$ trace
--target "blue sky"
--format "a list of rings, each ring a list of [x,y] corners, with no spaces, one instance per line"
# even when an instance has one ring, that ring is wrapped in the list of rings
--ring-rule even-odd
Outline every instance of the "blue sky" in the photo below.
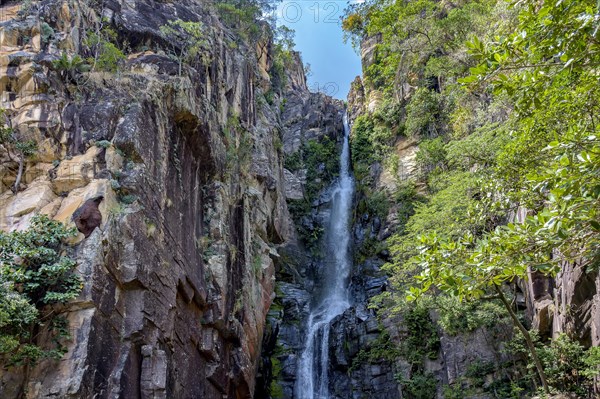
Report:
[[[346,99],[351,83],[356,76],[361,74],[360,58],[349,43],[344,44],[340,18],[347,5],[348,0],[283,0],[277,10],[278,23],[295,30],[296,49],[301,52],[304,63],[310,64],[312,73],[308,78],[309,88],[313,91],[322,91],[337,98]]]

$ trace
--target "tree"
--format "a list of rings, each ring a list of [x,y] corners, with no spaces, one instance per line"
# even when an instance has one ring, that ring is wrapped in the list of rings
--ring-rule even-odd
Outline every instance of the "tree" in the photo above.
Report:
[[[169,21],[167,25],[160,26],[160,30],[166,40],[171,46],[173,52],[179,63],[179,76],[182,72],[182,66],[184,62],[190,63],[200,58],[201,62],[206,65],[210,61],[208,49],[209,44],[206,38],[206,30],[204,24],[200,22],[183,21],[179,19]]]
[[[283,25],[278,27],[275,31],[274,40],[276,45],[280,46],[282,50],[287,51],[292,51],[295,45],[294,39],[295,35],[295,30]]]
[[[31,227],[27,230],[8,233],[0,232],[0,362],[7,366],[35,364],[41,358],[60,358],[65,351],[59,340],[68,336],[66,320],[56,316],[56,309],[51,305],[64,304],[78,296],[81,289],[81,279],[73,272],[77,262],[61,253],[64,240],[74,235],[76,230],[67,228],[62,224],[43,215],[32,217]],[[37,335],[44,326],[56,342],[53,348],[42,347],[36,343]]]
[[[597,119],[600,109],[600,93],[597,67],[600,63],[600,54],[596,37],[600,25],[596,3],[590,0],[565,0],[557,2],[542,2],[530,0],[513,3],[519,12],[519,22],[511,32],[485,43],[475,37],[468,45],[479,63],[463,81],[474,90],[487,90],[496,95],[506,95],[516,108],[511,118],[517,129],[499,155],[484,198],[503,198],[509,203],[529,209],[530,214],[523,223],[501,226],[480,236],[466,234],[456,239],[439,238],[434,234],[423,236],[416,260],[420,267],[417,286],[411,288],[409,296],[413,299],[434,287],[464,300],[479,299],[493,293],[502,301],[514,322],[525,338],[545,391],[549,392],[546,376],[529,333],[519,320],[502,290],[504,284],[527,278],[530,271],[551,275],[558,273],[562,262],[577,260],[587,267],[597,269],[600,263],[600,143]]]
[[[22,140],[18,132],[11,127],[10,119],[6,115],[6,111],[0,108],[0,143],[5,149],[10,161],[18,163],[18,170],[15,182],[12,187],[13,193],[18,193],[25,167],[25,161],[29,158],[35,155],[37,148],[37,143],[33,140]]]

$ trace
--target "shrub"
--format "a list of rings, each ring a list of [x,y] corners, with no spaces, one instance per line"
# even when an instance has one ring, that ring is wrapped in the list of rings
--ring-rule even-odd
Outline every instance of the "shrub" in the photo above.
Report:
[[[508,325],[510,322],[506,310],[500,303],[492,301],[483,301],[461,302],[457,300],[457,298],[439,295],[436,300],[439,310],[439,324],[449,336],[473,331],[481,327],[492,328],[503,324]]]
[[[89,63],[95,66],[98,70],[108,72],[116,72],[119,68],[120,64],[125,61],[125,54],[114,44],[106,38],[111,38],[112,36],[105,33],[99,35],[95,33],[89,33],[86,43],[90,48],[95,56],[87,60]]]
[[[285,156],[284,161],[284,167],[290,171],[293,172],[298,170],[302,168],[303,164],[302,158],[301,151],[296,151],[295,153],[288,155]]]
[[[596,347],[585,349],[582,345],[565,334],[560,334],[547,344],[541,343],[538,332],[533,329],[530,333],[534,341],[547,378],[548,384],[559,391],[574,393],[581,397],[588,397],[593,388],[594,378],[599,374],[600,360],[600,348]],[[507,344],[507,351],[525,364],[521,365],[523,378],[531,382],[532,374],[527,372],[534,369],[533,363],[524,343],[522,334],[516,333],[514,339]]]
[[[371,135],[374,128],[373,120],[367,115],[360,115],[355,121],[352,127],[351,146],[352,163],[354,164],[362,163],[369,164],[373,162],[373,152]]]
[[[62,53],[60,58],[52,62],[52,69],[59,73],[62,79],[67,82],[75,83],[81,72],[89,71],[90,67],[78,54],[69,57],[67,53]]]
[[[56,310],[47,306],[57,304],[64,304],[78,296],[81,288],[81,280],[74,272],[76,264],[74,260],[61,254],[64,239],[74,236],[76,230],[67,228],[62,224],[43,215],[32,217],[31,226],[28,230],[8,233],[0,231],[0,362],[7,366],[25,364],[33,364],[41,358],[60,358],[65,351],[59,340],[68,336],[65,320],[53,315]],[[54,338],[55,347],[43,348],[36,344],[36,333],[42,328],[46,328]]]
[[[409,379],[400,378],[403,393],[406,397],[414,399],[430,399],[436,397],[437,385],[437,381],[432,373],[415,372]]]

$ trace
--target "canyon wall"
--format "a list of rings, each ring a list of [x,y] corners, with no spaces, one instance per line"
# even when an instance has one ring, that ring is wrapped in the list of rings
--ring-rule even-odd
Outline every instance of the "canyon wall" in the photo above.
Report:
[[[102,220],[72,242],[68,252],[76,259],[83,282],[82,294],[61,312],[67,316],[72,339],[64,343],[68,350],[60,361],[45,360],[32,367],[13,367],[0,371],[0,396],[36,398],[247,398],[253,395],[266,318],[274,293],[275,266],[281,259],[277,247],[296,238],[285,200],[293,190],[281,162],[296,134],[291,118],[307,119],[305,129],[333,131],[332,120],[320,117],[324,107],[333,107],[338,118],[339,106],[323,95],[308,93],[299,55],[293,53],[283,87],[272,80],[274,52],[270,28],[258,22],[265,35],[253,45],[221,22],[212,5],[201,1],[120,1],[92,2],[49,0],[33,3],[24,10],[18,2],[1,5],[0,58],[2,104],[10,124],[24,138],[35,140],[39,151],[27,160],[19,192],[12,191],[19,167],[2,152],[0,208],[0,227],[6,231],[26,228],[33,214],[42,213],[72,226],[88,208],[99,208]],[[68,60],[84,52],[84,40],[109,25],[126,55],[115,71],[79,70],[72,64],[61,70],[56,62],[64,55]],[[206,48],[202,60],[183,62],[172,56],[160,27],[176,19],[203,23]]]

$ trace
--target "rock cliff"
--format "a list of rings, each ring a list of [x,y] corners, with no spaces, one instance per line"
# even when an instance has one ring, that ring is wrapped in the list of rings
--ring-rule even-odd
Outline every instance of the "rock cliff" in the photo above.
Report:
[[[37,142],[38,153],[26,160],[20,187],[13,193],[18,167],[3,155],[0,173],[0,229],[25,229],[34,213],[44,213],[57,220],[78,226],[83,233],[71,245],[83,282],[82,294],[63,311],[68,316],[71,339],[61,361],[44,360],[34,367],[14,367],[0,371],[0,396],[35,398],[241,398],[252,397],[267,314],[273,297],[276,262],[282,263],[277,246],[296,239],[285,198],[301,188],[283,168],[282,156],[304,135],[334,134],[339,125],[339,106],[323,95],[308,93],[299,56],[293,55],[284,88],[278,88],[272,77],[274,52],[268,27],[258,24],[265,33],[255,45],[221,22],[213,6],[204,1],[116,1],[91,2],[49,0],[25,4],[11,3],[0,5],[0,90],[8,121],[19,135]],[[172,56],[161,27],[176,19],[202,23],[205,46],[203,58],[183,61]],[[102,72],[98,66],[102,59],[89,53],[90,38],[108,30],[106,35],[125,55],[115,55]],[[74,61],[79,54],[89,68],[80,68]],[[332,109],[335,115],[324,119],[322,110]]]

